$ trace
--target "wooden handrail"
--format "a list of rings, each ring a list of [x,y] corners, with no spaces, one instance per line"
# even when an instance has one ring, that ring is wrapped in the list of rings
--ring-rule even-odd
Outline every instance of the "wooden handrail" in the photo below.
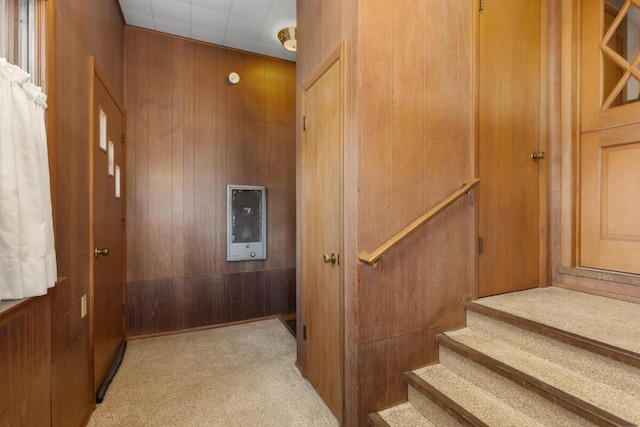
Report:
[[[373,252],[361,252],[358,256],[359,260],[371,265],[375,268],[379,260],[384,257],[384,254],[391,248],[437,214],[466,194],[479,183],[480,179],[476,178],[464,183],[462,187],[453,193],[395,235],[388,240]]]

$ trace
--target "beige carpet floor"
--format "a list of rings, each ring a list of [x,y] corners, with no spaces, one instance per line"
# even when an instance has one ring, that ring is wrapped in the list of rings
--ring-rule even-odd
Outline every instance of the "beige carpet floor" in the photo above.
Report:
[[[338,422],[309,383],[300,374],[295,365],[296,343],[294,338],[279,320],[274,319],[220,328],[161,337],[130,341],[123,361],[102,403],[98,405],[89,422],[89,426],[336,426]]]

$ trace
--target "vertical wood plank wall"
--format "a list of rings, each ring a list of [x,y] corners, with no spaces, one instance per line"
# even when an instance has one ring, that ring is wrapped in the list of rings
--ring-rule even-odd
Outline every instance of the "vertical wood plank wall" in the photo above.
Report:
[[[53,0],[55,4],[56,38],[56,95],[55,104],[51,105],[56,110],[56,167],[57,181],[56,228],[55,233],[59,275],[69,279],[50,291],[51,305],[51,407],[52,425],[75,426],[84,423],[94,407],[90,361],[89,332],[89,316],[80,318],[80,296],[89,293],[89,173],[89,134],[90,56],[94,56],[105,73],[117,97],[123,98],[123,24],[117,4],[114,0],[85,1],[81,0]]]
[[[51,354],[50,337],[50,314],[49,297],[43,296],[32,299],[20,307],[16,307],[10,312],[3,313],[0,324],[0,426],[43,426],[51,424],[51,415],[50,382],[51,378],[50,359]]]
[[[437,1],[388,3],[381,0],[339,2],[310,0],[298,3],[298,83],[302,82],[340,41],[345,41],[347,54],[345,172],[345,193],[357,202],[345,204],[345,264],[345,425],[366,425],[367,412],[406,400],[407,387],[403,380],[403,372],[437,360],[436,333],[464,325],[463,299],[471,297],[474,288],[475,228],[473,196],[464,198],[391,251],[376,269],[357,263],[357,251],[372,250],[474,176],[473,51],[474,10],[472,1],[448,2]]]
[[[239,52],[128,26],[125,30],[125,104],[128,115],[127,136],[127,313],[128,335],[133,336],[211,325],[295,311],[295,63]],[[267,185],[267,261],[226,262],[226,184]],[[226,79],[232,70],[240,74],[240,84],[232,85]]]
[[[474,176],[472,64],[473,16],[472,2],[406,2],[406,7],[387,8],[381,1],[360,2],[359,15],[358,79],[361,87],[368,88],[359,99],[359,164],[358,233],[360,250],[372,250]],[[475,227],[472,195],[451,207],[389,253],[376,270],[361,264],[358,298],[360,422],[370,410],[406,399],[407,390],[403,378],[404,371],[437,360],[436,333],[464,325],[463,299],[471,297],[474,287]]]

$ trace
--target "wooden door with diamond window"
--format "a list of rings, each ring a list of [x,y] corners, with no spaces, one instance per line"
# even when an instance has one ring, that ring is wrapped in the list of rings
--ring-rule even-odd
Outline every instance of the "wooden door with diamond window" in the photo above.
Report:
[[[640,0],[582,0],[581,26],[582,30],[581,51],[581,134],[578,166],[580,182],[578,210],[579,214],[579,249],[578,264],[584,267],[640,274],[640,106],[638,102],[640,94]]]

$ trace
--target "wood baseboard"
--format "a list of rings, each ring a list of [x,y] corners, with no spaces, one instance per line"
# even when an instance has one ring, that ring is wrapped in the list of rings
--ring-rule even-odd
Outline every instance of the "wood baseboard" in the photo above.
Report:
[[[167,336],[184,333],[191,332],[213,329],[230,326],[245,324],[259,321],[275,319],[280,319],[282,315],[274,315],[258,318],[248,319],[240,321],[224,323],[199,327],[176,330],[142,335],[132,336],[127,336],[127,341],[131,341],[149,338]]]

